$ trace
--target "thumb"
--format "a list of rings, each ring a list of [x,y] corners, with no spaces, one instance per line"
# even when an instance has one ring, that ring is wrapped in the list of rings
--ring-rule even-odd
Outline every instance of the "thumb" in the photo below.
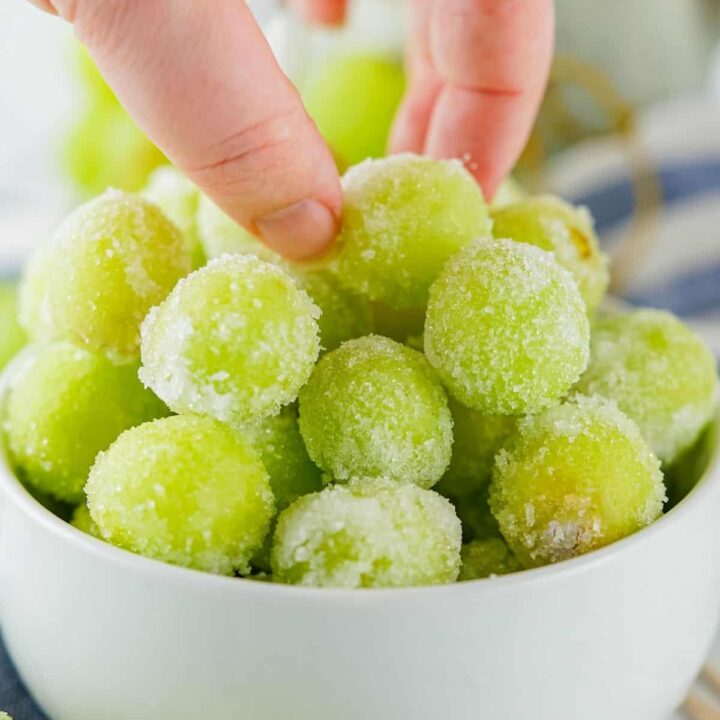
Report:
[[[317,256],[328,248],[336,235],[341,211],[341,189],[333,158],[303,106],[298,94],[280,68],[246,4],[238,0],[209,0],[201,2],[178,0],[44,0],[74,25],[78,38],[86,44],[108,82],[136,121],[165,154],[235,220],[260,235],[268,246],[292,260]]]

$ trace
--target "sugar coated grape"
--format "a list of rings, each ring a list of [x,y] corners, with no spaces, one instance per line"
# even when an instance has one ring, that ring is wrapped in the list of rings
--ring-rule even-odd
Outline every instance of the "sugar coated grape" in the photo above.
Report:
[[[169,165],[164,165],[156,169],[150,176],[142,194],[150,200],[158,205],[165,214],[182,232],[189,247],[193,268],[198,268],[205,264],[206,260],[197,225],[197,215],[201,194],[198,188],[185,177],[180,171]]]
[[[604,318],[594,327],[591,349],[591,362],[578,387],[585,394],[599,394],[614,400],[622,410],[636,422],[655,453],[665,463],[670,463],[686,448],[692,444],[717,407],[718,383],[716,362],[711,352],[697,335],[670,313],[653,310],[643,310]]]
[[[445,393],[428,363],[420,353],[381,336],[368,336],[347,342],[321,360],[300,395],[300,428],[311,458],[337,481],[345,481],[354,476],[383,477],[415,483],[427,488],[436,483],[450,462],[452,439],[452,420]]]
[[[343,179],[345,200],[343,221],[334,264],[341,283],[395,307],[422,307],[426,303],[428,289],[449,257],[473,239],[490,233],[491,227],[488,210],[477,183],[459,161],[437,161],[405,153],[381,160],[367,161],[349,170]]]
[[[90,512],[104,539],[117,546],[148,557],[174,564],[225,575],[238,571],[249,572],[249,559],[262,544],[274,511],[274,500],[267,472],[252,445],[233,429],[210,418],[195,416],[175,416],[143,425],[121,435],[108,451],[101,454],[91,471],[86,488]]]
[[[578,283],[589,310],[594,310],[602,299],[608,286],[609,278],[607,258],[600,250],[593,226],[593,219],[584,207],[574,207],[555,196],[538,196],[492,210],[494,236],[531,244],[554,253],[560,264],[572,273]]]
[[[470,410],[453,399],[449,403],[453,418],[453,430],[454,440],[450,465],[437,486],[437,491],[450,496],[468,496],[487,486],[490,480],[496,454],[516,431],[517,421],[513,416],[486,415]]]
[[[114,360],[126,361],[137,357],[139,346],[139,326],[150,308],[162,300],[179,280],[190,271],[189,251],[180,232],[164,215],[157,206],[138,196],[110,190],[103,195],[77,209],[61,226],[52,240],[41,248],[27,271],[21,295],[21,320],[32,336],[38,340],[66,339],[94,351],[105,353]]]
[[[264,246],[254,235],[233,220],[205,196],[201,196],[197,215],[197,225],[200,238],[206,255],[210,259],[227,254],[252,254],[270,262],[280,262],[280,256]]]
[[[299,390],[309,377],[319,353],[318,324],[319,310],[283,269],[250,255],[224,255],[181,281],[166,300],[149,314],[142,328],[142,358],[141,379],[176,412],[204,414],[232,424],[243,424],[268,417],[296,399]]]
[[[17,302],[17,290],[14,284],[4,282],[0,282],[0,369],[4,368],[8,363],[26,343],[26,336],[19,324],[17,318],[18,313]]]
[[[138,379],[136,365],[115,366],[104,356],[77,348],[68,343],[59,343],[29,352],[13,375],[5,407],[5,433],[10,456],[20,475],[28,484],[61,500],[77,502],[83,498],[82,491],[90,468],[99,452],[108,448],[121,432],[133,426],[165,414],[167,410],[152,393],[144,389]]]
[[[589,325],[585,304],[570,273],[561,267],[552,255],[534,246],[505,240],[478,240],[450,259],[431,289],[425,328],[425,353],[453,396],[466,406],[486,414],[510,415],[536,412],[557,402],[575,383],[587,366],[589,351]]]
[[[510,551],[506,543],[500,538],[491,538],[484,540],[476,540],[463,546],[461,552],[462,565],[458,581],[466,581],[510,574],[524,569]]]
[[[281,582],[312,586],[349,588],[413,586],[449,583],[456,580],[460,566],[461,528],[451,504],[435,492],[385,479],[364,479],[345,485],[330,486],[321,492],[300,498],[280,516],[274,538],[272,564],[275,578]]]
[[[665,499],[665,488],[657,459],[644,441],[636,424],[620,411],[614,403],[598,396],[591,398],[582,397],[523,421],[515,444],[498,454],[490,492],[490,506],[510,549],[525,566],[536,566],[563,560],[597,549],[631,534],[656,520],[661,513]]]
[[[346,167],[371,157],[376,158],[384,155],[392,122],[404,91],[405,83],[402,65],[395,60],[381,55],[357,54],[335,59],[331,62],[322,63],[308,78],[301,91],[306,108],[338,159],[340,165]]]
[[[77,529],[87,534],[100,539],[101,537],[99,529],[91,517],[87,504],[83,503],[78,505],[74,512],[70,523]]]

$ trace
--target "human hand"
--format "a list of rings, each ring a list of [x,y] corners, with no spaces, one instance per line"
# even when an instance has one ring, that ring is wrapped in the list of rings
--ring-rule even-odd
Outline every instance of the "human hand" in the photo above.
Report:
[[[245,3],[235,0],[196,3],[174,0],[30,0],[37,5],[70,21],[127,109],[166,155],[234,219],[260,235],[269,247],[291,259],[299,260],[319,255],[330,246],[338,230],[342,201],[339,179],[332,156],[303,107],[297,91],[285,77]],[[552,53],[553,0],[412,0],[408,61],[410,85],[395,124],[389,150],[421,152],[436,157],[463,158],[489,198],[515,162],[527,138],[543,92]],[[309,20],[336,25],[344,20],[348,0],[294,0]]]

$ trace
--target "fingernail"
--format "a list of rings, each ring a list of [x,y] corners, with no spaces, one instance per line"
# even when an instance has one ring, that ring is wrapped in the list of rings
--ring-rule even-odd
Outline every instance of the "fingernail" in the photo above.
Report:
[[[255,223],[266,245],[276,252],[291,260],[305,260],[322,255],[330,246],[338,233],[338,221],[329,208],[315,200],[304,200],[259,219]]]

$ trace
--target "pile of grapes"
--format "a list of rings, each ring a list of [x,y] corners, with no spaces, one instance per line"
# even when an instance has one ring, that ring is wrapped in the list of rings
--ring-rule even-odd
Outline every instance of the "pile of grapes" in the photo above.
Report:
[[[609,280],[588,212],[551,197],[522,198],[490,208],[462,163],[403,155],[356,165],[343,178],[345,201],[342,229],[332,252],[312,266],[291,265],[260,245],[171,168],[160,168],[140,196],[111,190],[75,211],[33,258],[22,281],[18,314],[31,343],[9,367],[3,411],[6,451],[19,477],[44,503],[74,507],[73,525],[109,543],[148,557],[203,571],[294,584],[346,588],[415,586],[494,576],[557,562],[597,549],[645,527],[662,514],[668,492],[663,474],[698,438],[715,413],[718,391],[715,359],[697,336],[669,313],[649,309],[608,316],[600,307]]]

